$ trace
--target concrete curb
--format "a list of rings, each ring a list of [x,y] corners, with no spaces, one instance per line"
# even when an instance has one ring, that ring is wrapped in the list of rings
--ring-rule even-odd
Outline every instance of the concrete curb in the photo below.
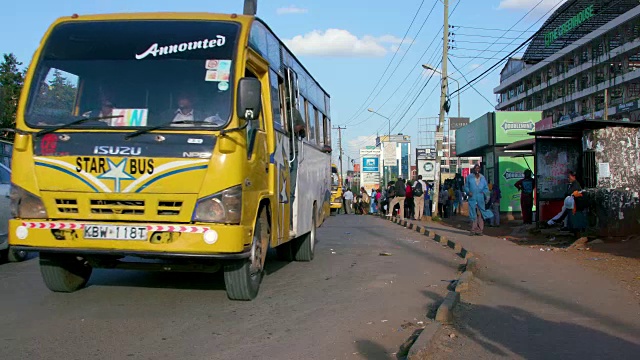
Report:
[[[474,272],[478,270],[478,260],[473,254],[461,245],[434,231],[429,229],[423,225],[419,225],[394,217],[389,217],[381,216],[381,218],[386,219],[404,227],[415,231],[434,241],[453,249],[460,258],[465,259],[465,263],[461,265],[461,275],[452,284],[450,290],[436,312],[436,322],[428,325],[411,347],[409,354],[410,359],[413,353],[414,358],[421,351],[430,345],[441,325],[442,324],[451,324],[453,321],[453,311],[460,300],[461,294],[469,289],[469,283],[473,280]]]
[[[413,344],[409,350],[407,358],[410,360],[416,359],[421,359],[424,357],[420,357],[420,353],[431,346],[436,339],[439,332],[442,326],[439,322],[432,322],[425,327]]]
[[[455,291],[449,291],[443,302],[439,307],[436,314],[436,320],[442,324],[453,324],[453,311],[455,307],[460,301],[460,293]]]

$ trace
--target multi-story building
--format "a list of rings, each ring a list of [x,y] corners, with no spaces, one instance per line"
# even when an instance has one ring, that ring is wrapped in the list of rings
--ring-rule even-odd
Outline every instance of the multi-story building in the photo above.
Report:
[[[441,165],[440,169],[442,174],[449,174],[462,173],[463,169],[467,169],[482,159],[478,157],[458,157],[456,149],[456,138],[455,134],[456,130],[469,124],[470,119],[462,117],[446,117],[444,127],[442,147]],[[429,118],[418,118],[418,141],[417,154],[435,154],[437,131],[439,119],[435,117]],[[424,170],[424,166],[430,169],[432,165],[430,160],[417,164],[419,174],[431,177],[431,170]],[[419,162],[417,156],[415,161]]]
[[[383,165],[381,168],[381,181],[386,182],[397,179],[398,178],[409,179],[411,175],[410,172],[411,145],[410,136],[401,134],[387,136],[389,135],[378,136],[376,139],[376,147],[380,148],[381,153],[380,154]]]
[[[528,46],[522,58],[511,58],[501,72],[500,85],[494,89],[498,103],[495,109],[511,111],[538,110],[543,112],[543,118],[552,117],[554,123],[576,122],[585,119],[627,119],[637,122],[640,118],[640,107],[638,103],[640,96],[640,7],[637,0],[579,0],[566,2],[547,20]]]

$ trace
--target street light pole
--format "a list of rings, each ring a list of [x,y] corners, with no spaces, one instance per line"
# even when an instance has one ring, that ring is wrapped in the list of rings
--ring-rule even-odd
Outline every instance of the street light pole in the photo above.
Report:
[[[459,81],[454,78],[450,76],[447,76],[447,79],[450,79],[456,82],[458,91],[457,94],[457,106],[458,104],[457,112],[459,118],[461,113],[460,108],[460,95],[459,91],[460,89],[460,85]],[[442,75],[442,72],[441,72],[435,68],[430,65],[426,64],[421,65],[424,69],[432,71]]]
[[[391,125],[391,120],[390,118],[379,113],[375,111],[371,108],[368,109],[368,111],[377,115],[388,120],[388,137],[387,142],[390,142],[390,136],[391,128],[390,123]],[[385,173],[386,176],[384,178],[384,185],[386,185],[388,183],[389,179],[388,174],[390,170]],[[383,165],[383,172],[384,170],[384,163]]]
[[[436,157],[434,195],[432,213],[436,212],[438,208],[439,196],[439,190],[441,182],[441,171],[442,145],[444,133],[445,111],[444,107],[446,101],[447,89],[448,85],[447,76],[448,48],[449,44],[449,26],[448,22],[449,18],[449,0],[444,0],[443,44],[441,80],[441,92],[439,114],[439,126],[436,135]]]

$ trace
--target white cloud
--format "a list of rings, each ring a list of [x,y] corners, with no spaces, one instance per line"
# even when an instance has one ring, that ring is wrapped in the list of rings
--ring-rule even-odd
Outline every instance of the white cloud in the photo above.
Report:
[[[523,10],[529,10],[535,6],[541,0],[501,0],[498,9]],[[536,7],[536,11],[546,11],[554,7],[558,2],[558,0],[543,0],[541,4]]]
[[[359,156],[359,150],[368,146],[375,146],[376,135],[372,135],[368,136],[359,136],[347,142],[347,149],[348,153],[350,153],[352,157]]]
[[[304,8],[301,8],[294,5],[291,5],[291,6],[279,8],[275,11],[278,15],[295,14],[301,14],[308,13],[308,9]]]
[[[386,55],[389,50],[384,46],[390,44],[397,46],[402,40],[392,35],[385,35],[380,37],[366,36],[359,38],[346,30],[340,29],[329,29],[325,31],[315,30],[303,35],[298,35],[290,39],[283,40],[291,50],[298,55],[337,57],[381,57]]]

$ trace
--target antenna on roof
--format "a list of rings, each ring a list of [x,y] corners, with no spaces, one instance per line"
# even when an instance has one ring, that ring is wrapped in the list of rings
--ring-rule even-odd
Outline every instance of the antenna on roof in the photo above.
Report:
[[[244,0],[244,7],[243,14],[246,15],[256,15],[257,11],[257,0]]]

